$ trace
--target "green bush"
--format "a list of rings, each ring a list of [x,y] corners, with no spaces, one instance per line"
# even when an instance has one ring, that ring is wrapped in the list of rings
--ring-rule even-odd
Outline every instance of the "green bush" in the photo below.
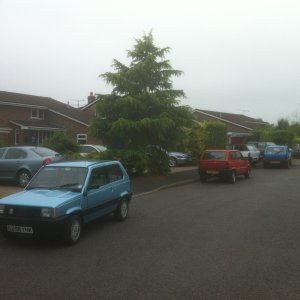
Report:
[[[163,149],[162,148],[153,146],[153,147],[148,148],[146,151],[147,159],[147,163],[148,167],[147,172],[150,174],[164,175],[169,173],[170,172],[169,159],[168,153]]]
[[[54,135],[53,136],[43,141],[42,146],[47,147],[60,153],[69,156],[73,152],[78,152],[78,144],[75,142],[69,137],[64,133],[61,131],[54,133]]]
[[[101,160],[119,160],[123,165],[129,174],[133,175],[150,174],[166,174],[170,171],[169,164],[169,158],[166,152],[157,148],[149,150],[150,149],[145,150],[144,148],[140,148],[136,149],[130,149],[114,150],[110,149],[103,152],[93,152],[87,155],[84,159]]]
[[[129,174],[143,174],[147,169],[147,160],[145,152],[141,149],[132,149],[112,150],[110,149],[103,152],[93,152],[89,154],[85,157],[85,159],[108,160],[117,160],[121,161],[121,162]]]

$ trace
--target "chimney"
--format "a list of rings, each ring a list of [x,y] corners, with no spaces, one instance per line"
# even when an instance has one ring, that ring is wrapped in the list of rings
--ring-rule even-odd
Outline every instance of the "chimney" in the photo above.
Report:
[[[90,92],[90,95],[88,97],[88,104],[89,104],[95,101],[96,99],[94,95],[93,96],[93,92]]]

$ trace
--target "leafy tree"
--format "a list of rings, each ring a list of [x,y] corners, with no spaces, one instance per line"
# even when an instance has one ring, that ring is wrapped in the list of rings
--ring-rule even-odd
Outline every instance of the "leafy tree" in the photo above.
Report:
[[[292,147],[295,142],[295,135],[297,135],[297,131],[299,128],[296,124],[292,125],[290,125],[288,120],[284,119],[280,119],[276,125],[275,126],[271,125],[266,127],[262,129],[257,129],[253,131],[251,136],[247,139],[249,140],[262,141],[270,141],[275,143],[279,145],[287,145],[291,147]]]
[[[184,97],[184,91],[173,89],[171,77],[176,76],[180,76],[184,72],[173,69],[169,61],[165,59],[165,55],[170,51],[169,47],[163,48],[159,48],[154,45],[152,32],[146,34],[140,39],[136,39],[136,43],[132,50],[127,51],[128,57],[131,61],[128,67],[114,58],[112,66],[116,72],[108,72],[100,75],[107,83],[113,86],[112,94],[106,95],[99,95],[97,98],[98,101],[97,110],[99,117],[93,121],[91,127],[92,133],[102,139],[105,144],[113,148],[131,148],[149,145],[159,145],[166,148],[172,148],[184,135],[184,127],[192,124],[192,112],[190,108],[186,106],[179,106],[179,98]]]
[[[290,129],[290,125],[288,120],[286,119],[282,119],[284,118],[278,120],[276,128],[282,130],[286,130]]]
[[[74,142],[72,138],[68,137],[64,132],[60,131],[56,132],[55,132],[53,136],[49,138],[45,139],[42,145],[46,147],[50,148],[62,154],[68,154],[71,152],[78,152],[78,145]]]
[[[189,152],[195,160],[197,159],[204,149],[224,149],[226,145],[228,128],[224,123],[217,121],[206,121],[204,122],[194,122],[193,126],[189,131],[189,143],[187,147]]]

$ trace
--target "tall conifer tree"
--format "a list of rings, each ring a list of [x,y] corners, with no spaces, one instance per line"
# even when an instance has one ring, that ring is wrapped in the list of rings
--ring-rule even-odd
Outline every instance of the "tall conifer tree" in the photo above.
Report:
[[[180,140],[183,134],[183,127],[191,125],[192,115],[191,109],[187,106],[179,106],[179,99],[184,97],[184,92],[181,90],[174,90],[171,78],[175,76],[180,76],[184,72],[173,69],[169,61],[165,59],[165,55],[170,51],[169,47],[163,48],[159,48],[154,45],[152,32],[146,34],[140,39],[136,39],[136,43],[132,50],[127,51],[128,57],[131,61],[129,67],[114,58],[112,66],[116,72],[108,72],[100,75],[107,83],[113,86],[112,94],[106,95],[98,95],[97,111],[99,116],[92,124],[92,130],[108,145],[112,147],[123,147],[130,148],[149,145],[159,145],[163,147],[169,148],[175,145],[178,140]]]

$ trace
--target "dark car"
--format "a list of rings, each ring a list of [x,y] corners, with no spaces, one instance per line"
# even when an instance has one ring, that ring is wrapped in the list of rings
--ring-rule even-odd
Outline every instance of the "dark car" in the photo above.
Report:
[[[199,160],[198,167],[199,176],[201,181],[204,182],[210,177],[219,177],[227,179],[232,183],[235,183],[237,176],[243,175],[245,178],[249,178],[251,171],[250,162],[245,158],[244,158],[239,150],[229,150],[205,150]]]
[[[28,183],[34,174],[44,165],[46,165],[52,162],[60,161],[65,159],[65,157],[54,151],[48,148],[43,147],[25,146],[15,146],[11,147],[4,147],[0,148],[0,180],[5,180],[16,181],[21,187],[25,187]]]
[[[132,195],[130,181],[129,177],[121,163],[117,161],[75,161],[73,162],[65,162],[53,163],[43,167],[39,171],[32,179],[23,191],[11,195],[4,198],[0,199],[0,228],[3,234],[7,238],[14,238],[18,236],[29,237],[38,236],[44,234],[59,235],[70,245],[77,243],[81,235],[83,225],[109,214],[114,213],[117,220],[122,221],[126,219],[128,214],[130,200]]]

